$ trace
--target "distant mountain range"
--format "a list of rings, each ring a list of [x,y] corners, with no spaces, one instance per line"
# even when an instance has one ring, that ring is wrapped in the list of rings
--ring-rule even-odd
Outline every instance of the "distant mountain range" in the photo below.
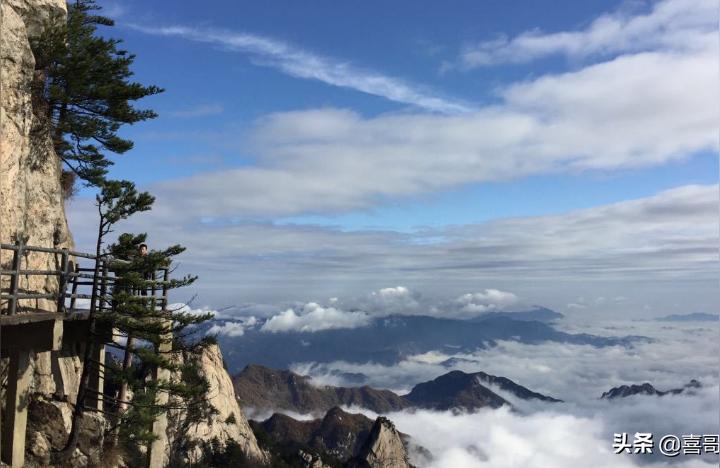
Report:
[[[716,314],[700,313],[692,313],[688,314],[674,314],[655,319],[657,321],[684,322],[688,322],[709,321],[716,322],[720,319],[720,315]]]
[[[635,395],[639,395],[662,396],[671,394],[690,393],[703,386],[699,381],[693,379],[682,387],[665,391],[657,390],[654,386],[649,383],[628,385],[623,385],[613,388],[608,391],[603,393],[601,397],[603,399],[612,399],[623,398]]]
[[[471,373],[452,371],[431,381],[418,384],[407,395],[401,396],[387,390],[377,390],[366,386],[351,388],[313,385],[311,379],[285,370],[276,370],[257,365],[250,365],[232,379],[240,406],[263,410],[288,410],[304,413],[322,413],[336,406],[359,406],[380,414],[411,408],[421,408],[438,410],[457,409],[474,410],[482,408],[497,408],[505,405],[512,406],[499,392],[515,398],[548,402],[560,402],[560,400],[534,392],[504,377],[493,376],[483,372]]]
[[[515,320],[526,321],[537,321],[547,323],[551,323],[564,318],[564,315],[551,309],[539,306],[535,306],[534,308],[526,311],[502,312],[490,312],[482,314],[475,318],[471,319],[473,321],[480,321],[493,318],[499,318],[503,317]]]
[[[552,325],[528,318],[538,315],[546,320],[559,315],[548,309],[539,309],[526,312],[491,313],[469,320],[423,316],[395,315],[375,318],[366,326],[349,329],[337,329],[309,332],[267,333],[255,328],[247,330],[239,337],[220,335],[218,339],[221,345],[229,371],[235,374],[251,363],[277,368],[289,368],[293,363],[302,362],[326,363],[338,360],[355,363],[373,362],[392,366],[408,356],[434,351],[455,353],[471,352],[494,345],[499,340],[510,340],[533,344],[556,342],[602,346],[621,345],[626,346],[648,338],[635,336],[619,337],[605,337],[587,334],[573,334],[556,330]],[[214,323],[222,326],[223,320]]]

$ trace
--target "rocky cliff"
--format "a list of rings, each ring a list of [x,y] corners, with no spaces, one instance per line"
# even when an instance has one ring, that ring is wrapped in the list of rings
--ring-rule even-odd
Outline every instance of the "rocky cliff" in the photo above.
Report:
[[[169,442],[168,447],[187,447],[186,453],[173,453],[174,458],[179,456],[184,462],[198,462],[202,455],[201,447],[203,442],[215,442],[215,448],[221,450],[231,442],[235,443],[249,460],[259,464],[265,463],[268,459],[267,454],[259,447],[254,434],[237,401],[231,378],[225,369],[222,355],[218,345],[211,345],[204,349],[198,359],[200,370],[209,383],[208,401],[217,413],[198,423],[185,424],[186,413],[182,412],[171,413],[168,434]],[[176,443],[181,437],[181,444]]]
[[[406,449],[401,436],[393,424],[389,419],[382,417],[378,417],[375,422],[365,443],[358,456],[351,460],[350,466],[361,468],[384,468],[388,467],[399,468],[411,468]]]
[[[33,100],[32,85],[37,76],[34,57],[30,45],[30,38],[39,33],[44,22],[53,14],[65,14],[66,0],[2,0],[0,7],[0,243],[12,243],[20,237],[26,238],[29,244],[46,247],[72,247],[72,239],[65,216],[63,193],[60,182],[61,170],[60,162],[54,152],[44,121],[40,116],[42,106]],[[34,390],[48,396],[56,391],[55,384],[51,376],[50,353],[40,353],[33,361],[35,373]],[[52,293],[57,291],[57,279],[41,276],[21,277],[20,288]],[[54,268],[56,260],[53,256],[41,253],[28,253],[24,259],[24,268],[44,270]],[[54,310],[55,301],[44,300],[30,301],[20,301],[20,307]],[[59,361],[67,376],[75,375],[78,363],[69,358]],[[0,250],[0,267],[6,268],[11,260],[11,256]],[[72,388],[64,388],[61,392],[72,394]]]
[[[353,414],[336,407],[329,410],[322,419],[300,421],[283,414],[276,413],[264,422],[250,422],[257,436],[272,454],[274,466],[294,466],[315,467],[338,466],[384,468],[401,468],[410,467],[406,446],[409,442],[409,438],[395,429],[393,422],[381,416],[374,421],[361,414]]]
[[[52,13],[64,13],[66,8],[65,0],[3,0],[1,5],[0,42],[1,63],[0,72],[0,242],[10,243],[21,236],[26,236],[29,244],[47,247],[72,247],[72,241],[65,215],[63,193],[60,182],[61,172],[60,162],[54,152],[45,121],[40,114],[42,106],[33,101],[32,90],[36,76],[35,61],[30,45],[30,38],[40,32],[43,24]],[[55,259],[48,254],[29,254],[27,258],[29,269],[46,269],[54,264]],[[45,277],[26,277],[23,285],[51,291],[57,287],[56,282],[52,280],[45,284]],[[4,255],[0,261],[4,266],[10,260]]]

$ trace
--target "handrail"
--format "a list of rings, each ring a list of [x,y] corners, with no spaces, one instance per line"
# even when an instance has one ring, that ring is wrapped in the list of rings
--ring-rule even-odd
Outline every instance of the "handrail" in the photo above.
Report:
[[[23,244],[22,250],[26,251],[30,251],[46,253],[61,254],[66,250],[70,256],[79,257],[90,259],[95,259],[97,255],[88,253],[69,250],[70,249],[58,248],[51,248],[35,246],[30,246]],[[18,243],[12,244],[0,243],[0,249],[7,250],[17,251],[19,247]]]
[[[76,311],[77,299],[97,299],[99,309],[103,309],[109,301],[115,277],[109,265],[110,261],[123,261],[119,259],[111,259],[104,255],[99,256],[70,250],[65,248],[51,248],[26,245],[22,239],[12,244],[0,243],[0,250],[8,250],[13,252],[11,269],[0,269],[0,278],[4,276],[11,277],[7,287],[0,286],[0,315],[15,315],[19,306],[25,309],[40,310],[36,307],[24,307],[19,305],[17,301],[38,300],[55,300],[55,310],[59,313]],[[149,282],[148,291],[153,298],[153,302],[161,304],[163,308],[167,306],[168,267],[160,267]],[[23,276],[27,278],[31,276],[57,277],[58,292],[32,291],[20,287],[20,280]],[[59,266],[55,269],[23,269],[23,261],[28,252],[44,253],[56,256],[55,262]],[[93,261],[92,267],[81,267],[77,257]],[[87,293],[77,291],[81,287],[87,287],[91,290]],[[160,293],[161,297],[155,297],[156,293]],[[4,301],[7,306],[3,311]]]
[[[74,251],[64,248],[51,248],[27,245],[23,239],[19,239],[13,244],[1,243],[0,250],[13,252],[12,262],[10,268],[0,270],[0,277],[6,276],[10,278],[8,286],[0,285],[0,315],[15,315],[19,309],[26,310],[62,313],[69,311],[65,301],[70,300],[70,311],[75,309],[77,299],[88,299],[93,296],[77,290],[79,286],[90,286],[107,290],[107,284],[114,282],[114,277],[106,274],[97,276],[80,272],[88,269],[78,267],[78,259],[84,259],[105,264],[105,259],[92,254]],[[48,254],[55,257],[56,269],[28,269],[24,264],[27,260],[28,252]],[[39,287],[37,291],[30,287],[20,288],[21,278],[38,277],[53,277],[57,279],[57,292],[49,292],[43,287]],[[42,306],[37,303],[29,306],[27,302],[21,305],[20,301],[32,301],[50,300],[55,304],[54,308],[48,305]],[[93,281],[79,281],[80,277]],[[100,301],[108,298],[99,298]]]

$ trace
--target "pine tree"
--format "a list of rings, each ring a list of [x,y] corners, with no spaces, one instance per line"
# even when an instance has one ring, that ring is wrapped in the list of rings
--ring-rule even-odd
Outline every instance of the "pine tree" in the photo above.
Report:
[[[141,445],[148,445],[154,438],[152,424],[159,414],[173,408],[192,408],[191,412],[199,418],[209,417],[211,410],[206,399],[208,384],[200,374],[192,358],[179,361],[178,356],[192,356],[208,343],[207,339],[192,340],[187,327],[212,319],[212,314],[195,315],[180,309],[170,309],[162,297],[152,294],[154,290],[168,290],[192,284],[197,277],[191,276],[175,279],[166,275],[158,279],[156,271],[169,271],[173,257],[185,251],[183,247],[175,245],[162,250],[154,250],[143,256],[136,255],[139,244],[145,241],[146,235],[122,234],[115,243],[103,249],[105,239],[116,223],[133,215],[151,208],[154,199],[148,192],[139,192],[131,181],[100,181],[100,192],[96,197],[99,218],[96,251],[95,278],[104,273],[99,265],[104,264],[114,276],[114,283],[110,296],[100,297],[97,288],[93,288],[89,317],[89,326],[80,381],[70,434],[65,447],[57,456],[58,461],[66,460],[73,453],[78,441],[80,422],[86,409],[86,402],[92,391],[88,388],[91,370],[99,366],[106,378],[127,386],[133,396],[132,400],[114,401],[115,421],[121,429],[118,434],[128,448],[136,449]],[[123,348],[134,365],[115,367],[92,361],[94,347],[107,345]],[[101,344],[96,343],[100,324],[127,338],[124,347],[112,340]],[[152,379],[159,369],[165,369],[180,379]],[[161,392],[172,397],[164,404],[158,404],[158,396]],[[112,396],[105,397],[112,401]]]
[[[192,357],[212,341],[208,339],[193,339],[191,326],[202,323],[212,318],[212,314],[192,314],[181,308],[174,309],[163,303],[163,299],[152,293],[156,290],[169,290],[189,285],[197,278],[189,275],[179,279],[166,278],[156,273],[165,271],[171,267],[172,258],[184,251],[183,247],[177,245],[161,250],[151,250],[145,255],[138,255],[139,246],[145,242],[146,234],[135,235],[126,233],[119,236],[118,241],[107,249],[110,260],[110,270],[115,274],[115,284],[112,295],[112,308],[100,314],[101,319],[111,324],[118,335],[125,338],[125,345],[109,344],[123,350],[125,354],[121,365],[108,370],[108,375],[121,387],[116,403],[116,415],[117,437],[127,446],[136,447],[141,444],[149,444],[155,437],[151,431],[152,423],[160,413],[179,408],[193,416],[188,419],[196,421],[210,416],[211,409],[206,400],[207,382],[201,377]],[[151,373],[159,368],[169,371],[170,379],[154,380]],[[157,404],[159,391],[168,395],[168,403]],[[162,344],[167,344],[168,351],[162,352]],[[131,402],[127,397],[128,393],[134,395]]]
[[[47,21],[43,33],[31,42],[36,62],[33,95],[35,106],[41,110],[56,153],[66,166],[63,183],[67,191],[72,190],[74,175],[92,185],[98,185],[107,173],[107,169],[112,163],[106,152],[121,154],[133,148],[133,141],[117,136],[121,126],[154,118],[158,115],[153,110],[135,109],[132,102],[164,91],[156,86],[146,86],[130,80],[133,74],[130,68],[136,56],[120,48],[121,40],[105,38],[96,34],[98,26],[113,26],[113,20],[94,13],[99,9],[93,0],[77,0],[69,5],[66,19],[54,15]]]

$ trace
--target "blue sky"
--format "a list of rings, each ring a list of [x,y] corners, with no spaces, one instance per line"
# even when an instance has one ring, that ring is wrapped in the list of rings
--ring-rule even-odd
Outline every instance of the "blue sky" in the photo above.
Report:
[[[118,19],[112,35],[123,38],[127,49],[137,54],[135,70],[139,81],[165,86],[166,92],[143,103],[158,110],[161,118],[125,132],[138,143],[135,151],[117,159],[113,174],[145,184],[211,170],[252,164],[253,156],[240,142],[214,141],[212,136],[182,137],[185,132],[196,135],[222,128],[241,136],[259,118],[268,113],[323,107],[349,108],[365,116],[408,110],[408,105],[345,87],[333,86],[316,80],[293,77],[256,61],[252,55],[230,51],[222,46],[199,43],[175,37],[156,37],[132,28],[184,25],[232,30],[270,38],[363,69],[391,76],[472,107],[498,101],[497,88],[546,74],[579,69],[590,60],[556,57],[465,72],[443,69],[443,64],[454,61],[457,51],[474,43],[515,36],[531,29],[548,33],[584,28],[598,15],[622,9],[640,14],[653,8],[648,4],[601,2],[454,2],[451,7],[435,2],[395,2],[390,5],[370,1],[351,6],[335,2],[272,2],[212,2],[199,9],[176,2],[130,3],[107,3],[107,10]],[[542,175],[488,184],[468,184],[417,197],[403,197],[360,212],[331,216],[294,216],[284,221],[324,223],[350,228],[377,227],[405,230],[421,226],[476,222],[496,217],[548,214],[650,195],[683,183],[713,183],[717,178],[717,162],[712,152],[701,152],[680,163],[638,171],[581,171],[560,176]]]
[[[134,70],[139,81],[163,86],[167,91],[140,103],[159,112],[160,118],[123,131],[137,146],[116,160],[111,175],[130,179],[159,196],[155,217],[133,227],[158,233],[174,212],[186,219],[172,231],[190,245],[200,229],[209,243],[250,244],[246,233],[229,235],[231,229],[265,229],[294,239],[314,229],[315,238],[304,240],[308,259],[335,246],[317,238],[325,235],[382,233],[386,249],[399,234],[408,245],[455,240],[457,230],[490,229],[507,219],[532,219],[545,226],[555,216],[593,218],[582,213],[625,212],[625,203],[704,202],[675,194],[700,192],[708,198],[718,177],[717,138],[714,127],[717,71],[712,1],[663,0],[655,2],[561,1],[357,2],[241,2],[125,1],[100,1],[117,26],[106,30],[137,55]],[[684,226],[664,221],[654,228],[641,227],[629,240],[649,232],[647,243],[668,246],[668,231],[676,241]],[[342,274],[353,293],[380,286],[383,280],[402,280],[401,267],[373,281],[353,275],[351,266]],[[292,265],[297,245],[266,246],[276,261],[264,273]],[[482,289],[502,282],[507,273],[460,282]],[[320,276],[293,291],[330,293]],[[648,245],[613,245],[614,253],[647,250]],[[602,282],[616,282],[625,268],[616,267]],[[89,191],[84,189],[71,212],[78,210]],[[416,284],[435,283],[427,265],[427,275]],[[236,265],[249,261],[247,255],[237,253]],[[564,262],[574,254],[570,251],[557,253]],[[486,233],[468,241],[489,242]],[[494,233],[499,238],[513,238],[513,233]],[[707,240],[700,234],[687,242]],[[188,263],[205,268],[200,259]],[[272,281],[287,280],[271,273]],[[294,292],[277,295],[288,300]]]

